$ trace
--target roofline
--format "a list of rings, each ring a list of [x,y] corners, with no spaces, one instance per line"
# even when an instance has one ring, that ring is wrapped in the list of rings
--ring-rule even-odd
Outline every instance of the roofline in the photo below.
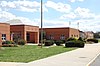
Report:
[[[9,23],[0,23],[0,24],[4,24],[11,25]]]
[[[27,25],[23,24],[20,24],[16,25],[10,25],[13,26],[29,26],[36,27],[40,27],[38,26]]]
[[[52,28],[42,28],[45,29],[63,29],[61,28],[66,29],[74,29],[79,30],[75,28],[65,27],[54,27]],[[41,28],[40,27],[40,29],[41,29]]]
[[[45,29],[54,29],[65,28],[70,28],[68,27],[49,27],[51,28],[47,27],[49,28],[42,28]]]

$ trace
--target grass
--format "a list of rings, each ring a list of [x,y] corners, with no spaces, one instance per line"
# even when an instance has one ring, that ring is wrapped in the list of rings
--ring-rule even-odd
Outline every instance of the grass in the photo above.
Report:
[[[0,50],[0,62],[28,62],[40,59],[48,57],[54,55],[65,52],[70,51],[75,49],[77,48],[65,48],[62,46],[58,46],[47,48],[42,48],[41,50],[41,48],[37,46],[33,46],[32,44],[32,46],[26,45],[25,46],[19,47],[4,47],[3,46],[4,50]]]
[[[98,39],[99,44],[100,43],[100,39]]]

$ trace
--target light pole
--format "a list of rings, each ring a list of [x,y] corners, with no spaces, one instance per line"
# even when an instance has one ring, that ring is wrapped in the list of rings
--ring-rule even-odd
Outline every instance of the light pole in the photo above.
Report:
[[[42,49],[43,39],[43,9],[42,0],[41,1],[41,47]]]

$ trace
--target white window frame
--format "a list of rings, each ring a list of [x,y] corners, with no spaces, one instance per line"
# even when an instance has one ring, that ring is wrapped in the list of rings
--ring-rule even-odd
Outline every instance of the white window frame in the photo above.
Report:
[[[1,36],[3,42],[4,41],[6,40],[6,34],[2,34],[2,38]]]

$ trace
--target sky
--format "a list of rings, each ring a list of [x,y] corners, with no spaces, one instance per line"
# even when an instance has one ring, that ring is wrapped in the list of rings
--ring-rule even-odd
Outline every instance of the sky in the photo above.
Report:
[[[100,0],[42,0],[43,2],[43,27],[51,28],[54,27],[69,27],[78,29],[82,31],[92,31],[96,32],[100,31]],[[23,21],[24,22],[26,22],[31,25],[39,26],[41,25],[40,16],[40,0],[0,0],[0,22],[4,22],[15,19],[19,19]]]

